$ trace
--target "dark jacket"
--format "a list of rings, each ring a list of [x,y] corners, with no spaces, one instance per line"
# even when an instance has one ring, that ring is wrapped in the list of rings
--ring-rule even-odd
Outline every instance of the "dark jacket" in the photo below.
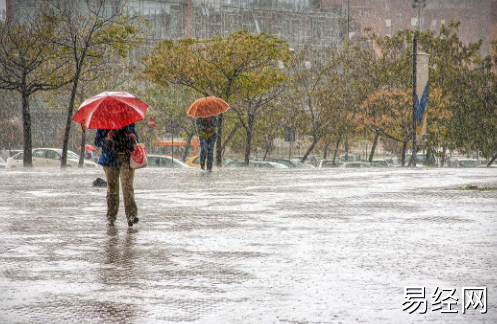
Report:
[[[99,159],[98,163],[103,166],[110,167],[117,167],[118,158],[118,153],[114,152],[111,148],[110,141],[107,141],[106,137],[110,131],[109,129],[98,129],[96,133],[95,141],[94,142],[95,146],[102,148],[102,152]],[[136,135],[136,141],[138,144],[139,140],[138,135],[136,131],[135,124],[133,123],[123,128],[127,133]],[[129,154],[126,154],[127,159],[128,163],[130,159]]]
[[[211,138],[213,135],[217,133],[218,122],[217,117],[213,116],[214,117],[210,117],[210,122],[207,121],[207,118],[197,118],[195,124],[198,130],[198,135],[202,138],[207,140]],[[206,128],[210,128],[209,132]]]

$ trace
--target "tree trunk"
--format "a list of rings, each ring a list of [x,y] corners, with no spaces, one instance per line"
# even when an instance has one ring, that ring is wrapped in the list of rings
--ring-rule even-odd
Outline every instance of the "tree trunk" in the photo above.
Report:
[[[402,163],[402,167],[405,167],[405,162],[407,146],[407,142],[403,142],[402,149],[401,157]]]
[[[327,159],[328,151],[330,143],[328,141],[325,145],[324,149],[323,158],[325,160]]]
[[[432,159],[432,156],[434,156],[433,152],[431,148],[427,148],[426,152],[426,156],[424,165],[432,167],[434,166],[434,162],[433,164],[434,159]]]
[[[487,164],[487,167],[489,167],[494,163],[497,158],[497,152]]]
[[[338,138],[336,144],[333,157],[332,163],[334,166],[336,158],[336,157],[338,153],[338,149],[341,141],[342,135],[341,133],[340,133]]]
[[[82,125],[81,126],[82,130],[80,147],[81,147],[79,159],[78,168],[80,168],[84,167],[84,161],[86,152],[85,148],[86,136],[86,127]]]
[[[267,156],[271,150],[273,145],[273,141],[274,139],[273,135],[270,135],[268,140],[265,146],[265,150],[263,160],[265,161],[267,157]]]
[[[187,140],[184,152],[182,157],[182,161],[185,162],[187,159],[191,146],[191,142],[193,138],[194,134],[193,132],[191,133],[187,133]]]
[[[447,150],[446,146],[443,146],[442,156],[441,163],[440,167],[444,167],[446,156],[446,148]]]
[[[218,115],[218,132],[216,142],[216,166],[221,168],[222,164],[222,159],[223,151],[222,140],[223,118],[223,114]]]
[[[245,154],[244,163],[246,168],[247,167],[249,166],[250,155],[251,151],[251,142],[253,131],[253,125],[255,116],[249,114],[248,117],[247,123],[247,127],[245,128],[246,132]]]
[[[21,93],[22,99],[22,114],[24,142],[23,153],[23,167],[33,167],[32,158],[32,137],[31,120],[29,102],[29,95],[26,93]]]
[[[71,127],[71,120],[73,115],[74,105],[79,78],[75,78],[71,92],[71,94],[69,104],[67,110],[66,125],[64,135],[62,152],[61,163],[61,168],[65,168],[67,165],[67,155],[68,145]]]
[[[374,160],[373,159],[377,145],[379,137],[379,135],[376,131],[373,143],[371,150],[371,152],[368,160],[370,163]]]
[[[319,141],[320,138],[313,136],[313,142],[312,142],[310,147],[308,148],[306,152],[302,158],[301,162],[303,163],[305,162],[307,158],[310,154]]]
[[[235,124],[235,126],[228,136],[224,142],[221,147],[221,155],[223,155],[228,143],[229,143],[232,138],[236,133],[240,127],[239,127],[240,125],[239,124]]]

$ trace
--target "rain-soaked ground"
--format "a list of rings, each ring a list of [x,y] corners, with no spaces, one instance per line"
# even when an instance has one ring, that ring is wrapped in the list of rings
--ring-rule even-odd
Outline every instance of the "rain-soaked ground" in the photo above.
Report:
[[[0,170],[0,323],[286,323],[497,323],[497,191],[456,190],[466,184],[497,187],[497,169],[389,170],[358,171],[322,170],[217,170],[209,175],[195,170],[137,170],[135,185],[141,222],[128,231],[121,205],[117,226],[108,228],[105,219],[105,188],[92,188],[92,181],[104,175],[102,170],[36,170],[32,171]],[[478,299],[462,315],[462,287],[487,287],[487,313],[480,314]],[[405,288],[425,287],[425,299],[419,296],[419,310],[409,314]],[[442,313],[436,306],[448,302],[457,313]],[[420,314],[426,304],[426,314]]]

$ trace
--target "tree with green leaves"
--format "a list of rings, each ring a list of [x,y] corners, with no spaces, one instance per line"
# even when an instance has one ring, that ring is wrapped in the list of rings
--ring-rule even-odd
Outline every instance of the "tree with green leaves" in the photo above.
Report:
[[[485,64],[481,58],[479,52],[482,44],[481,40],[475,43],[463,44],[457,33],[460,26],[459,22],[451,22],[446,25],[442,25],[438,32],[425,31],[418,34],[418,42],[420,49],[430,54],[430,76],[429,83],[430,89],[440,89],[440,98],[444,103],[444,110],[439,110],[443,115],[446,109],[450,116],[438,121],[440,128],[438,132],[433,132],[436,126],[429,121],[428,125],[432,132],[428,134],[427,149],[435,152],[438,147],[442,147],[442,161],[445,161],[445,152],[447,148],[467,150],[478,150],[478,142],[475,132],[479,127],[481,113],[480,109],[482,102],[485,106],[486,102],[483,97],[477,103],[478,97],[474,94],[481,93],[478,89],[485,88],[490,74],[485,74]],[[428,113],[430,113],[431,101],[428,105]]]
[[[143,100],[147,102],[150,106],[150,115],[156,119],[156,129],[160,132],[163,130],[168,129],[170,125],[175,125],[175,129],[186,139],[186,145],[182,155],[182,160],[185,162],[190,152],[192,140],[196,134],[195,122],[194,118],[187,116],[185,112],[188,107],[195,99],[195,95],[191,89],[175,85],[163,86],[150,83],[146,85],[146,91],[141,95]]]
[[[37,10],[33,14],[0,21],[0,89],[16,91],[21,95],[21,106],[24,154],[22,163],[26,167],[32,167],[32,142],[30,102],[31,97],[37,92],[57,89],[71,82],[73,78],[64,73],[70,64],[69,59],[61,59],[61,48],[53,42],[60,27],[56,14],[49,10]]]
[[[253,87],[257,85],[250,79],[252,74],[274,64],[275,60],[281,57],[281,52],[286,50],[287,45],[284,41],[263,33],[252,35],[245,31],[236,31],[226,38],[217,37],[205,40],[184,39],[176,41],[168,40],[161,42],[150,56],[144,59],[146,65],[145,74],[154,82],[158,84],[173,84],[185,86],[194,90],[202,96],[216,96],[230,103],[242,95],[247,86]],[[219,123],[216,147],[216,162],[219,167],[222,160],[222,153],[226,143],[222,143],[222,139],[226,138],[223,133],[223,115],[219,115]],[[258,90],[254,88],[253,94]]]
[[[65,167],[67,163],[67,154],[69,138],[72,123],[71,119],[74,113],[74,105],[82,76],[92,77],[95,71],[100,71],[110,64],[109,60],[114,56],[125,57],[130,49],[142,40],[138,35],[138,28],[132,24],[135,17],[129,14],[126,0],[85,0],[81,1],[61,0],[51,0],[59,21],[58,36],[53,39],[53,44],[61,48],[64,54],[63,59],[70,59],[71,66],[67,73],[72,76],[72,85],[67,108],[67,114],[61,162],[61,167]]]

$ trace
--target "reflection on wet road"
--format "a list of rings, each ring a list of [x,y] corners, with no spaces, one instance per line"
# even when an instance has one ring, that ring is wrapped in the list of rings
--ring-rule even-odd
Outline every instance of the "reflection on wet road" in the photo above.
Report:
[[[497,169],[446,170],[376,170],[363,172],[331,170],[221,170],[208,174],[195,170],[171,170],[143,169],[137,171],[135,189],[141,222],[132,229],[127,229],[122,203],[116,227],[108,228],[105,221],[105,188],[92,188],[92,180],[103,175],[103,170],[38,170],[28,171],[0,170],[0,323],[341,323],[420,323],[425,321],[451,323],[497,323],[497,191],[454,190],[467,184],[497,186]],[[434,288],[458,288],[458,297],[463,286],[484,286],[488,287],[488,313],[448,314],[429,310],[425,315],[403,313],[404,288],[408,286],[426,286],[429,301]]]

